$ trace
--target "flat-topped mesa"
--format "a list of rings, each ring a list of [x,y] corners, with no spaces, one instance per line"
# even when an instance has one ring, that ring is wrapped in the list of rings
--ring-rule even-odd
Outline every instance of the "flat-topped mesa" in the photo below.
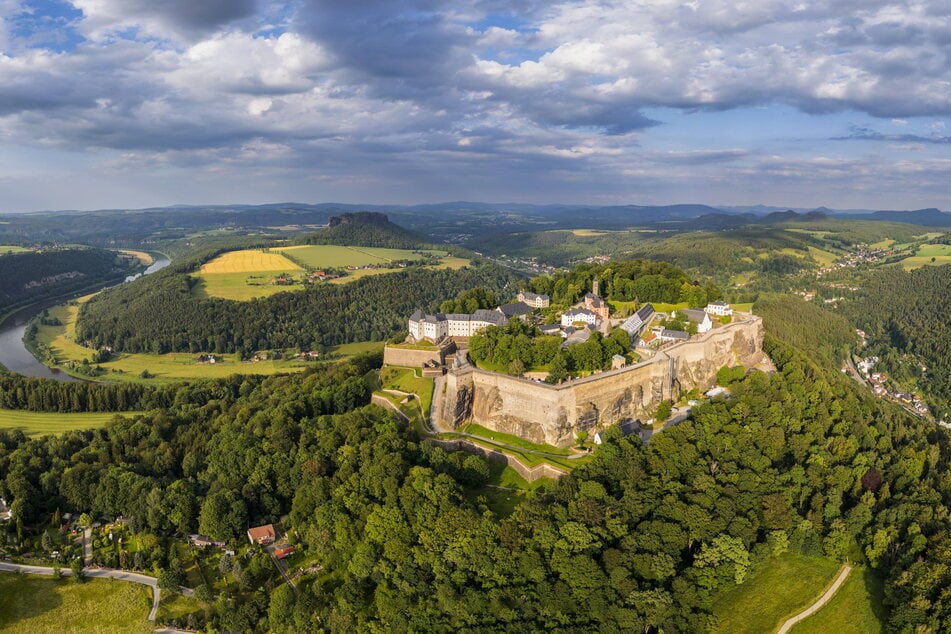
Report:
[[[755,367],[762,359],[763,324],[760,318],[752,314],[660,351],[650,360],[570,381],[556,386],[479,369],[471,365],[451,368],[445,377],[445,391],[434,414],[441,426],[455,428],[467,422],[473,422],[493,430],[517,435],[532,442],[567,447],[575,442],[579,431],[592,433],[623,421],[650,418],[660,401],[678,398],[680,393],[695,388],[706,390],[715,384],[717,371],[724,366]]]

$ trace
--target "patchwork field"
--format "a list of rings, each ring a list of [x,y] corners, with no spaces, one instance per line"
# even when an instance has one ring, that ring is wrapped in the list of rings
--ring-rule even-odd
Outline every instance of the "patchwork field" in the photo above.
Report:
[[[252,361],[241,361],[237,355],[216,355],[219,359],[215,364],[201,363],[197,360],[198,355],[189,353],[172,353],[163,355],[141,354],[122,354],[116,359],[99,365],[108,372],[94,378],[98,381],[112,381],[165,383],[198,378],[221,378],[235,374],[253,374],[263,375],[297,371],[310,366],[311,362],[300,360]],[[48,313],[62,322],[62,326],[42,326],[38,327],[37,342],[49,349],[56,361],[55,365],[74,376],[82,376],[70,368],[71,362],[81,363],[83,359],[90,359],[94,351],[75,342],[75,322],[81,302],[87,301],[93,296],[86,296],[73,305],[62,305],[51,308]],[[141,378],[145,370],[152,376],[146,379]]]
[[[303,269],[295,263],[280,253],[258,249],[224,253],[201,267],[198,276],[201,282],[195,289],[196,293],[201,296],[244,301],[260,297],[265,297],[288,290],[299,289],[303,275]],[[294,281],[293,285],[280,285],[271,283],[280,274],[289,274]]]
[[[0,572],[0,632],[27,632],[39,634],[84,633],[108,634],[116,632],[145,634],[153,631],[154,625],[146,620],[151,604],[151,590],[140,584],[97,579],[78,584],[65,579],[55,580]]]
[[[89,429],[101,427],[118,415],[132,418],[137,412],[106,413],[59,413],[35,412],[0,409],[0,429],[18,429],[28,436],[36,436],[52,434],[57,434],[68,431]]]
[[[925,244],[918,248],[914,256],[901,260],[901,265],[907,270],[918,268],[927,265],[939,265],[951,263],[951,245],[935,244]]]
[[[395,272],[401,269],[392,262],[400,260],[419,260],[424,254],[440,258],[438,263],[429,267],[435,269],[458,269],[471,263],[467,259],[449,256],[447,252],[355,247],[332,245],[303,245],[268,249],[251,249],[225,253],[202,266],[197,276],[201,282],[194,290],[200,296],[245,301],[286,291],[301,290],[307,271],[330,269],[345,269],[349,267],[372,267],[348,270],[346,275],[329,281],[335,284],[349,283],[367,276]],[[282,274],[287,274],[291,283],[286,285],[272,284],[273,279]]]

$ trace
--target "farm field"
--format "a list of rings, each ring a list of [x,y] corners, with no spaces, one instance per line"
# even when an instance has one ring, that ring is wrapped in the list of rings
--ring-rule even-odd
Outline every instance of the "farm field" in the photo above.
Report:
[[[297,278],[299,290],[299,280],[303,271],[298,265],[281,254],[260,249],[251,249],[224,253],[201,267],[198,274],[201,284],[195,287],[195,293],[200,296],[245,301],[253,298],[266,297],[277,293],[294,289],[295,285],[287,286],[270,284],[274,277],[284,273]]]
[[[883,582],[866,568],[856,568],[828,604],[815,614],[797,625],[791,630],[792,634],[823,634],[831,632],[838,634],[880,634],[884,631]]]
[[[151,604],[151,590],[143,585],[118,581],[94,579],[78,584],[65,579],[60,580],[0,573],[0,632],[28,632],[37,634],[84,633],[108,634],[116,632],[145,634],[153,631],[154,625],[146,620]]]
[[[18,246],[6,245],[0,245],[0,255],[12,253],[17,253],[29,251],[29,249],[22,247]]]
[[[907,270],[918,268],[925,265],[939,265],[951,263],[951,245],[935,244],[925,244],[918,248],[914,256],[903,259],[901,262],[902,267]]]
[[[459,269],[471,263],[468,259],[449,256],[446,252],[428,250],[424,251],[330,245],[302,245],[267,249],[250,249],[225,253],[202,266],[197,276],[201,282],[193,291],[199,296],[243,301],[301,289],[306,269],[314,271],[321,269],[372,266],[379,268],[349,270],[346,276],[330,280],[334,284],[349,283],[368,276],[394,272],[402,269],[389,265],[392,261],[419,259],[420,253],[442,257],[439,263],[429,267],[435,269]],[[282,273],[288,274],[294,282],[289,285],[275,285],[270,282]]]
[[[840,567],[838,563],[828,559],[786,553],[769,559],[750,572],[743,583],[732,587],[721,593],[714,603],[713,612],[718,619],[718,624],[714,631],[726,634],[757,634],[765,632],[773,632],[787,619],[813,603],[834,580]]]
[[[241,361],[237,355],[217,355],[221,360],[215,364],[199,363],[196,354],[186,353],[171,353],[162,355],[142,354],[122,354],[117,359],[100,364],[108,373],[95,377],[97,381],[168,383],[184,380],[203,378],[221,378],[236,374],[255,374],[263,375],[297,371],[310,366],[309,362],[298,360],[262,361],[255,362]],[[76,304],[55,306],[49,310],[50,317],[57,318],[62,322],[62,326],[39,326],[37,336],[38,343],[49,348],[56,360],[56,365],[67,372],[81,377],[68,367],[69,362],[78,362],[91,358],[94,351],[75,342],[75,322],[79,309],[79,304],[89,300],[92,295],[79,299]],[[153,376],[147,379],[142,378],[143,370]]]
[[[28,436],[36,436],[52,434],[57,434],[68,431],[89,429],[101,427],[118,415],[130,418],[141,412],[55,413],[0,409],[0,429],[18,429]]]
[[[149,266],[154,263],[154,257],[150,254],[144,251],[122,249],[118,252],[128,255],[132,256],[136,258],[145,266]]]

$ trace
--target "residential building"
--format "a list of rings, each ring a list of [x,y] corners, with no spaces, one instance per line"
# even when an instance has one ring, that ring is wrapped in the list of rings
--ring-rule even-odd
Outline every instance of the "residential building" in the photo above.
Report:
[[[683,309],[679,311],[688,321],[697,324],[697,330],[698,334],[702,334],[712,329],[713,323],[708,313],[701,309]]]
[[[276,538],[276,532],[272,524],[265,525],[251,528],[247,531],[247,536],[252,544],[266,545],[274,542]]]
[[[537,294],[527,291],[520,291],[517,296],[517,300],[526,304],[535,309],[540,309],[550,307],[550,296],[543,294]]]
[[[663,342],[670,342],[689,341],[690,335],[686,332],[666,329],[662,329],[658,337]]]
[[[709,314],[720,316],[732,316],[733,310],[727,302],[719,301],[709,302],[703,310]]]

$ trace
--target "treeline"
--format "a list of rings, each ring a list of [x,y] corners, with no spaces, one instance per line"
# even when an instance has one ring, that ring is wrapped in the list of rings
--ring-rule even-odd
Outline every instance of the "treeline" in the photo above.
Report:
[[[315,350],[348,342],[387,339],[404,328],[407,317],[416,309],[436,310],[440,302],[478,285],[499,296],[513,295],[517,278],[511,271],[490,263],[458,270],[409,269],[398,273],[368,277],[344,285],[320,285],[300,291],[244,302],[198,297],[193,291],[196,279],[175,271],[161,272],[132,284],[104,292],[85,305],[78,318],[77,335],[79,340],[90,340],[95,348],[112,347],[115,351],[161,353],[177,351],[251,354],[258,350],[292,348]]]
[[[301,244],[323,244],[404,249],[416,249],[427,245],[431,240],[390,222],[385,214],[374,212],[353,212],[330,218],[328,227],[308,235],[301,239]]]
[[[692,306],[702,306],[721,297],[719,289],[710,281],[704,285],[691,281],[687,274],[669,263],[644,260],[624,260],[595,265],[582,264],[570,271],[535,277],[528,284],[528,288],[536,293],[549,295],[554,304],[569,305],[579,301],[584,294],[591,291],[593,279],[600,280],[599,296],[607,300],[670,303],[687,302]]]
[[[42,412],[61,412],[66,413],[144,410],[171,405],[180,386],[157,388],[134,383],[101,384],[82,382],[63,382],[46,379],[37,379],[0,371],[0,409],[24,410]]]
[[[0,315],[20,307],[88,288],[94,285],[120,281],[134,269],[137,263],[112,251],[92,248],[70,248],[8,254],[0,257]]]
[[[869,342],[869,347],[863,354],[880,356],[882,369],[899,381],[917,383],[922,389],[937,418],[947,417],[951,412],[951,313],[948,308],[951,295],[951,265],[937,266],[925,266],[909,272],[897,267],[884,267],[868,271],[855,298],[844,305],[844,311],[857,326],[865,331]]]

